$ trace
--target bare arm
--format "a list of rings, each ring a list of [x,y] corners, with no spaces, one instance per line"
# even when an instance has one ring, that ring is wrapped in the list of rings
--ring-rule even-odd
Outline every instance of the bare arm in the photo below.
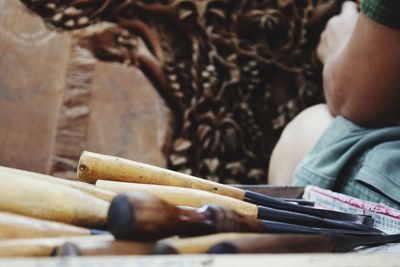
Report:
[[[337,49],[332,53],[328,53],[327,49],[323,50],[328,46],[329,40],[324,40],[324,36],[322,36],[319,52],[321,59],[325,61],[324,72],[324,90],[329,109],[333,115],[341,115],[360,125],[372,127],[386,126],[400,120],[400,31],[378,24],[361,13],[355,25],[355,29],[348,41],[346,39],[343,46],[337,45]],[[337,27],[336,31],[340,30],[334,22],[326,28],[329,35],[329,27]]]

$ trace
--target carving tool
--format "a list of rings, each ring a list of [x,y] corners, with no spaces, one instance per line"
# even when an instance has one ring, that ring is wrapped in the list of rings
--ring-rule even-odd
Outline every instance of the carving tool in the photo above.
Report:
[[[140,192],[130,192],[119,194],[112,200],[108,214],[108,221],[109,229],[114,236],[118,239],[142,241],[152,241],[176,235],[185,236],[195,236],[221,232],[263,232],[265,227],[262,222],[235,212],[223,206],[215,205],[205,206],[196,210],[180,208],[169,204],[153,195]]]
[[[13,174],[5,173],[0,173],[0,211],[9,212],[47,220],[62,222],[82,226],[95,227],[97,228],[106,225],[106,221],[109,202],[100,199],[68,186],[33,178],[21,177],[17,180]]]
[[[244,215],[250,216],[253,218],[278,221],[323,228],[343,229],[365,231],[376,231],[368,226],[356,224],[349,222],[337,221],[299,213],[259,206],[232,198],[203,191],[194,189],[176,187],[172,186],[165,186],[145,184],[130,183],[101,180],[97,180],[96,186],[116,193],[129,191],[142,192],[154,195],[170,204],[178,206],[188,206],[197,208],[210,203],[214,203],[223,205]]]
[[[218,233],[204,236],[180,238],[174,237],[161,240],[156,243],[151,254],[194,254],[205,253],[210,250],[214,246],[223,242],[227,242],[233,240],[242,240],[243,238],[264,236],[264,234],[252,233]],[[333,236],[338,235],[350,235],[355,237],[360,236],[362,237],[367,236],[379,236],[382,234],[372,233],[368,233],[351,231],[335,230],[315,228],[307,227],[284,223],[269,221],[262,221],[268,233],[275,233],[287,234],[287,233],[319,235],[329,235]]]
[[[127,193],[119,194],[112,200],[108,214],[108,222],[109,228],[113,235],[118,239],[125,239],[143,241],[157,240],[161,238],[177,235],[182,236],[194,236],[224,232],[257,232],[259,233],[269,231],[278,232],[283,230],[275,223],[270,224],[238,213],[224,206],[214,204],[206,205],[197,209],[186,209],[174,206],[150,194],[139,192],[129,192]],[[298,231],[298,224],[290,229],[282,229],[288,231]],[[380,232],[374,229],[370,229],[367,233],[375,234]],[[363,225],[352,224],[356,226],[362,227]],[[299,229],[307,228],[304,226]]]
[[[35,178],[58,183],[66,185],[82,191],[89,194],[104,200],[110,202],[115,195],[114,193],[101,189],[99,189],[90,184],[77,181],[69,180],[51,176],[33,172],[0,166],[0,174],[8,174],[12,175],[16,179],[23,177],[28,177]]]
[[[305,200],[301,199],[289,198],[283,198],[279,197],[278,199],[282,200],[282,201],[295,203],[299,205],[307,206],[311,206],[311,207],[315,205],[316,204],[312,201]]]
[[[113,236],[109,234],[103,235],[90,236],[70,237],[64,237],[42,238],[18,239],[0,240],[0,257],[47,257],[51,256],[55,248],[62,245],[67,242],[79,242],[79,243],[87,241],[99,242],[109,240],[109,241],[114,240]]]
[[[365,224],[371,226],[372,224],[372,218],[368,216],[351,214],[302,206],[250,191],[241,189],[207,180],[162,168],[117,157],[110,156],[89,152],[83,152],[80,158],[78,169],[78,176],[80,180],[91,183],[95,183],[97,179],[101,179],[128,182],[132,182],[148,184],[153,184],[182,187],[197,189],[227,196],[241,200],[248,201],[258,205],[284,210],[303,213],[329,219],[348,221]]]
[[[105,240],[86,240],[88,241],[82,240],[84,241],[76,242],[70,241],[56,248],[53,252],[53,256],[92,256],[115,255],[148,255],[152,250],[154,243],[148,242],[141,242],[123,241],[119,240],[115,241]]]
[[[157,242],[154,246],[151,253],[154,254],[200,254],[205,253],[213,246],[219,243],[229,240],[240,239],[246,237],[259,235],[255,233],[218,233],[209,235],[195,237],[179,238],[175,237],[163,239]]]
[[[4,212],[0,212],[0,239],[32,238],[46,237],[69,236],[78,236],[96,234],[102,231],[92,230],[84,228],[61,223],[37,219],[29,217],[8,213]]]
[[[209,253],[221,253],[225,254],[240,253],[300,253],[333,252],[347,252],[352,250],[357,247],[364,246],[368,246],[381,245],[387,243],[396,243],[400,242],[400,234],[379,236],[357,236],[337,234],[267,234],[260,235],[227,241],[217,244],[210,248]]]

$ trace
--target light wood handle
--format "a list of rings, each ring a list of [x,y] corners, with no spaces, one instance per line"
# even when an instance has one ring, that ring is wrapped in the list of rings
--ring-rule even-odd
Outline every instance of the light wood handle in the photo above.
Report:
[[[242,200],[244,199],[245,191],[240,189],[185,174],[154,166],[125,159],[116,157],[99,154],[85,151],[81,155],[78,167],[78,176],[80,180],[91,183],[95,183],[97,179],[112,180],[116,181],[173,186],[190,188],[202,190],[227,196]]]
[[[21,176],[34,178],[62,184],[75,188],[104,200],[110,202],[115,195],[114,193],[101,189],[96,188],[92,184],[60,178],[43,174],[27,171],[12,168],[4,167],[0,166],[0,173],[6,173],[13,174],[16,179]]]
[[[149,255],[155,243],[147,242],[132,242],[116,240],[114,241],[103,240],[99,241],[97,240],[93,241],[89,241],[73,242],[68,242],[57,248],[54,252],[55,256],[93,256],[132,255]]]
[[[0,212],[0,239],[30,238],[48,237],[67,236],[73,236],[90,235],[91,233],[89,229],[84,228],[70,225],[66,224],[43,220],[33,218],[9,213],[4,212]]]
[[[167,186],[147,184],[143,184],[111,181],[105,180],[97,180],[96,187],[108,190],[116,193],[134,191],[142,192],[154,195],[173,205],[180,206],[200,207],[206,204],[214,203],[223,205],[236,211],[242,214],[257,218],[258,208],[256,205],[232,198],[204,191],[193,189],[171,186]]]
[[[114,240],[113,235],[96,235],[98,236],[72,237],[66,237],[44,238],[22,239],[0,240],[0,257],[47,257],[51,256],[52,252],[56,247],[60,246],[66,242],[71,242],[98,241],[96,242],[105,241],[109,241]]]
[[[176,238],[178,237],[164,239],[157,242],[153,249],[152,254],[200,254],[205,253],[213,246],[221,242],[229,240],[241,239],[241,238],[257,236],[259,234],[249,233],[218,233],[220,234],[215,234],[197,237],[185,238]]]
[[[47,220],[62,222],[77,225],[95,227],[106,225],[107,212],[110,203],[65,185],[27,177],[19,177],[17,180],[14,174],[4,173],[0,173],[0,211],[9,212]]]

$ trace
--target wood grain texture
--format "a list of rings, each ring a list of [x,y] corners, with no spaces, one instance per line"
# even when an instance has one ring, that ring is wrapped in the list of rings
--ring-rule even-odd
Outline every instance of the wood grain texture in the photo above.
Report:
[[[78,189],[84,192],[104,200],[110,202],[115,195],[114,193],[109,191],[98,188],[90,184],[77,181],[73,181],[68,179],[60,178],[43,174],[27,171],[12,168],[4,167],[0,166],[0,173],[9,174],[17,179],[20,177],[29,177],[48,181],[66,185],[76,189]]]
[[[135,159],[158,166],[166,166],[167,162],[164,152],[171,143],[173,122],[172,114],[161,97],[143,73],[135,67],[122,64],[105,62],[98,62],[93,74],[92,91],[88,129],[85,150]],[[76,159],[78,163],[80,154]]]
[[[194,189],[171,186],[165,186],[149,184],[143,184],[102,180],[96,180],[96,187],[117,193],[135,191],[143,192],[154,195],[173,205],[181,206],[200,207],[206,204],[214,203],[224,205],[242,214],[257,218],[258,209],[257,206],[237,199],[200,190]]]
[[[91,233],[89,229],[51,221],[42,220],[24,216],[4,212],[0,212],[0,239],[32,238],[46,237],[69,236],[75,236],[90,235]]]
[[[66,237],[44,238],[24,239],[2,240],[0,242],[0,257],[49,257],[57,246],[60,246],[66,242],[81,242],[90,240],[93,241],[109,241],[115,239],[110,235],[97,235],[99,236],[71,237]]]
[[[244,197],[244,191],[237,188],[221,184],[189,175],[150,165],[125,159],[86,151],[82,153],[79,163],[78,170],[78,176],[80,180],[92,183],[95,183],[97,179],[101,179],[128,182],[164,185],[190,188],[202,190],[227,196],[242,200]]]
[[[156,91],[151,83],[138,68],[123,64],[102,62],[95,58],[81,45],[86,35],[85,31],[75,31],[73,35],[60,32],[46,26],[41,18],[29,10],[18,0],[0,0],[0,145],[2,152],[0,156],[0,165],[76,179],[76,168],[81,151],[85,149],[132,158],[160,166],[166,166],[166,159],[163,151],[165,143],[170,144],[172,121],[169,110],[161,96]]]
[[[157,242],[153,250],[153,254],[200,254],[205,253],[214,245],[220,242],[237,239],[241,239],[247,237],[256,236],[259,234],[249,233],[220,233],[216,234],[208,235],[198,237],[182,238],[176,238],[178,237],[164,239]]]
[[[57,256],[100,256],[123,255],[146,255],[150,254],[154,244],[150,242],[138,242],[115,240],[117,241],[101,240],[81,240],[73,242],[68,242],[57,248],[56,247],[55,254]]]
[[[76,160],[84,148],[87,137],[87,129],[89,118],[89,106],[92,88],[92,77],[96,61],[94,57],[90,52],[76,44],[71,47],[69,62],[66,74],[63,98],[59,111],[54,147],[52,153],[52,160],[50,168],[50,173],[74,179],[76,178],[73,170],[78,166]]]
[[[213,204],[206,205],[197,209],[190,209],[174,206],[153,195],[141,192],[126,192],[118,195],[112,200],[108,214],[108,222],[109,228],[112,233],[117,239],[141,241],[152,241],[171,236],[199,236],[209,234],[227,232],[247,232],[260,233],[265,232],[265,227],[263,223],[256,219],[236,212],[221,205]]]
[[[48,172],[51,161],[58,115],[57,111],[60,106],[72,41],[71,37],[67,34],[56,33],[47,28],[41,18],[34,15],[25,8],[20,1],[0,0],[0,7],[0,145],[1,149],[0,158],[0,164],[40,172]]]
[[[0,173],[0,211],[4,211],[44,219],[84,226],[104,226],[106,223],[107,211],[110,203],[68,186],[42,180],[26,177],[17,179],[11,174]]]

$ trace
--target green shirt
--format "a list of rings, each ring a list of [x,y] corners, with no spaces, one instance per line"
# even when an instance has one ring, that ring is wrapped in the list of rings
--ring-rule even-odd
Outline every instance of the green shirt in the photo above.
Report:
[[[400,30],[400,0],[362,0],[361,5],[361,9],[363,13],[371,19],[377,22],[386,26]]]

